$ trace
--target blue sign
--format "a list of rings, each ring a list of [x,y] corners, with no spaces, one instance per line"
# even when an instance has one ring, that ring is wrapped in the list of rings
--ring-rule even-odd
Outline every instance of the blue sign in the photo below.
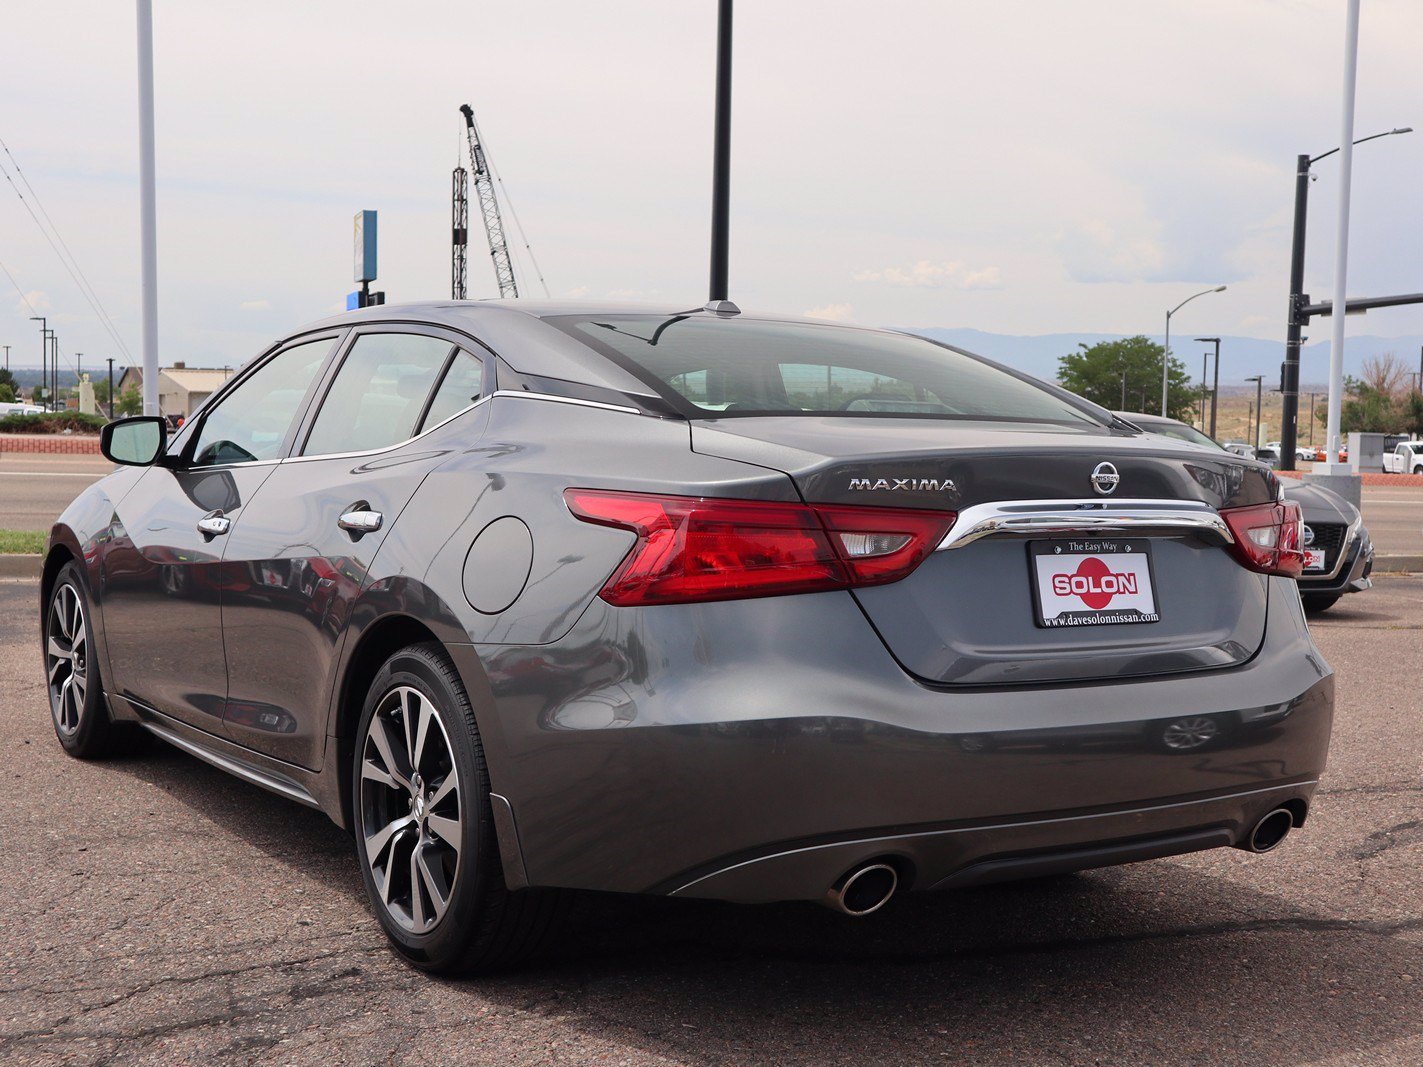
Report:
[[[358,282],[373,282],[377,276],[377,212],[373,210],[363,210],[355,213],[354,220],[354,280]]]
[[[361,308],[360,300],[361,294],[359,290],[347,294],[346,301],[346,310],[353,310]]]

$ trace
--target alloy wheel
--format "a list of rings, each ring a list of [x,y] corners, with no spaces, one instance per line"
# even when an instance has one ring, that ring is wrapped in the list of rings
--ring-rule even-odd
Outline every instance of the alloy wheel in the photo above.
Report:
[[[389,915],[403,930],[425,934],[444,917],[459,874],[464,812],[458,773],[442,713],[428,697],[411,686],[395,686],[381,698],[371,719],[363,742],[360,788],[363,846],[379,898]]]
[[[1162,732],[1162,742],[1169,748],[1182,751],[1198,748],[1215,738],[1219,732],[1219,725],[1215,720],[1202,716],[1194,716],[1172,721]]]
[[[88,680],[88,633],[83,604],[78,592],[71,584],[60,584],[51,603],[47,630],[46,663],[50,704],[57,731],[64,737],[72,737],[79,729],[86,699]]]

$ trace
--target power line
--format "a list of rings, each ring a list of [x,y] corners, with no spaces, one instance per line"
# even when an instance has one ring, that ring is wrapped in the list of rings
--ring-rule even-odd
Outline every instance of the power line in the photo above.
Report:
[[[55,225],[27,177],[4,141],[0,138],[0,148],[9,159],[15,170],[49,225],[50,231],[45,228],[5,166],[0,162],[0,170],[27,211],[98,318],[101,324],[125,355],[131,359],[131,354],[108,313]],[[59,246],[54,243],[57,238]]]

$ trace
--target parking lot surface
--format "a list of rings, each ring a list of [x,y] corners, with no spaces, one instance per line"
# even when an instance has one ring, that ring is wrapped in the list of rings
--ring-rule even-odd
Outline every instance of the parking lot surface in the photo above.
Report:
[[[1420,1064],[1423,1052],[1423,578],[1387,577],[1313,622],[1318,642],[1338,674],[1339,700],[1331,765],[1307,825],[1269,857],[1226,850],[1025,884],[896,899],[880,915],[856,922],[811,905],[744,907],[589,895],[581,898],[555,959],[507,977],[462,981],[430,980],[395,961],[367,911],[350,839],[325,819],[160,745],[127,760],[86,764],[67,759],[52,736],[41,680],[34,583],[0,581],[0,828],[6,889],[0,907],[0,1063],[251,1063],[1074,1063]]]

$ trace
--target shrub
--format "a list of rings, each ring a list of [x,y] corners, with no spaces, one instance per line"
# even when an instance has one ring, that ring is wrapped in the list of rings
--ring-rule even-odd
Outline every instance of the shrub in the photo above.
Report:
[[[100,416],[66,411],[27,415],[15,414],[0,417],[0,433],[27,434],[61,434],[67,431],[80,434],[97,434],[108,420]]]

